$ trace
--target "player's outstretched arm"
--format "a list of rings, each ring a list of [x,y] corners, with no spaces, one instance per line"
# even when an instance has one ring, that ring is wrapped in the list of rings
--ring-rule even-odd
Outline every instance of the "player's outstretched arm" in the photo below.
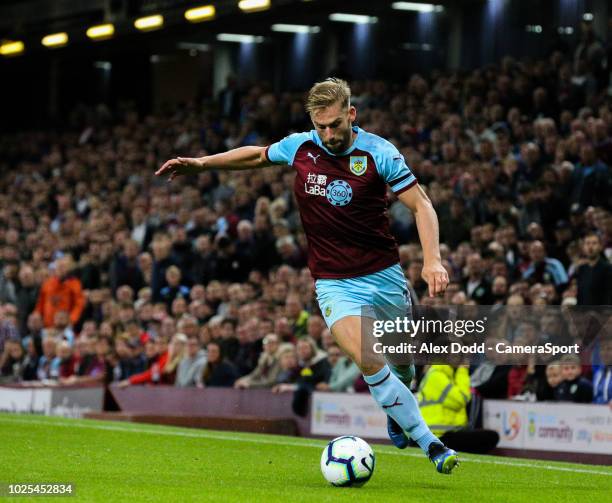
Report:
[[[399,200],[413,212],[416,222],[419,236],[423,250],[424,262],[422,273],[422,277],[428,283],[430,297],[432,297],[445,291],[449,281],[448,274],[441,262],[439,243],[439,227],[436,213],[430,200],[420,185],[417,183],[412,187],[399,195]]]
[[[274,165],[267,158],[265,153],[266,147],[249,146],[245,146],[222,153],[198,158],[190,158],[178,157],[167,161],[154,173],[158,176],[169,175],[169,181],[180,175],[190,175],[197,174],[208,169],[216,169],[239,170],[267,167]]]

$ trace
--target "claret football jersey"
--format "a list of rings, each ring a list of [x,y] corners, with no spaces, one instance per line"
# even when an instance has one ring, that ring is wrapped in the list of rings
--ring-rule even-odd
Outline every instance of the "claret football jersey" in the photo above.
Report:
[[[293,134],[266,148],[266,156],[270,162],[291,165],[296,171],[294,189],[304,230],[308,243],[308,264],[314,278],[345,278],[367,275],[389,267],[399,261],[396,241],[390,233],[387,211],[386,185],[397,194],[406,191],[417,183],[415,177],[396,148],[387,140],[354,126],[353,131],[357,134],[350,148],[342,154],[334,155],[323,146],[315,130]]]

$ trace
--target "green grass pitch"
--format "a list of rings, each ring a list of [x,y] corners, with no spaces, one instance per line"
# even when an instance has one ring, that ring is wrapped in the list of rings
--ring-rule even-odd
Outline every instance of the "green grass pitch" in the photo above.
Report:
[[[93,502],[139,501],[182,502],[196,501],[237,502],[397,502],[452,502],[475,501],[506,502],[575,501],[612,502],[612,467],[521,460],[489,456],[464,455],[456,472],[449,476],[438,474],[431,463],[416,448],[400,451],[389,446],[374,445],[376,467],[372,480],[362,488],[337,488],[327,485],[320,472],[319,461],[325,442],[311,439],[178,428],[138,424],[0,414],[0,479],[1,483],[71,482],[76,485],[76,497],[66,500]],[[41,501],[49,499],[38,495],[30,501]],[[12,497],[5,501],[21,501],[25,499]]]

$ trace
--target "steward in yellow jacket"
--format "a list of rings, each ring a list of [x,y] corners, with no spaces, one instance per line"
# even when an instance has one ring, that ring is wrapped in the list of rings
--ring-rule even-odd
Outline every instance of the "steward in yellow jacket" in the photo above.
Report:
[[[469,370],[464,366],[455,367],[448,365],[432,365],[426,373],[419,386],[417,397],[423,418],[435,435],[440,436],[449,431],[466,428],[468,424],[467,405],[471,396]]]

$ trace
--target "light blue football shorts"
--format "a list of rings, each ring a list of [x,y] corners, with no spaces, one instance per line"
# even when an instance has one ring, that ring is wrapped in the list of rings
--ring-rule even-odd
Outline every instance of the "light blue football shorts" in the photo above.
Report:
[[[406,279],[399,263],[385,269],[368,275],[351,278],[335,279],[317,279],[315,283],[317,298],[321,311],[327,325],[330,329],[335,322],[346,316],[365,316],[375,319],[386,318],[392,316],[405,316],[411,305],[411,301]]]

